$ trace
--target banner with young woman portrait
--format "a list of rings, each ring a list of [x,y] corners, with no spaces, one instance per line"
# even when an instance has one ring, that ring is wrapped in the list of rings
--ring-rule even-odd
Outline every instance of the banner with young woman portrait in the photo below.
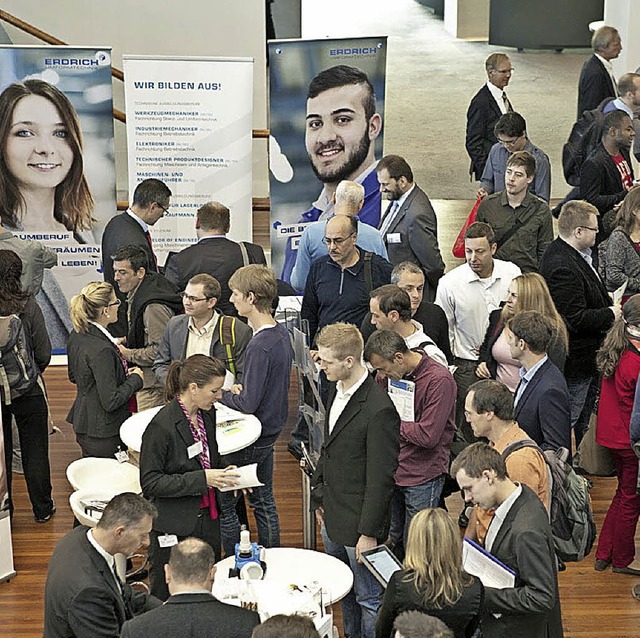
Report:
[[[105,225],[116,212],[116,188],[114,160],[111,75],[111,51],[107,48],[52,46],[18,46],[0,45],[0,208],[3,230],[0,240],[12,233],[22,239],[37,240],[57,253],[57,266],[51,253],[39,264],[46,267],[42,283],[38,278],[22,284],[35,293],[44,315],[54,353],[64,353],[68,334],[72,327],[69,312],[69,299],[90,281],[101,280],[100,238]],[[34,253],[25,245],[24,255]]]
[[[269,42],[270,82],[270,154],[271,262],[279,277],[302,289],[305,282],[291,277],[296,261],[298,243],[306,225],[314,221],[326,219],[333,214],[332,197],[338,182],[352,179],[365,187],[365,202],[359,216],[360,220],[377,227],[380,220],[381,198],[374,165],[382,155],[383,128],[386,70],[386,37],[368,38],[275,41]]]
[[[154,250],[160,264],[164,264],[169,252],[176,252],[197,241],[195,225],[196,212],[206,201],[220,201],[230,209],[231,217],[230,239],[252,241],[252,128],[253,106],[253,58],[168,57],[124,55],[123,60],[125,75],[125,100],[127,116],[127,138],[130,193],[143,179],[154,178],[163,181],[172,192],[171,204],[167,213],[150,229]]]

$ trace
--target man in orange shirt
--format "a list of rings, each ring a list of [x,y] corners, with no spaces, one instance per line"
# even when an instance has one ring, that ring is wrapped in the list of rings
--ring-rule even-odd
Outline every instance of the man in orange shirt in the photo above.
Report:
[[[495,380],[488,379],[475,382],[469,389],[465,402],[465,416],[476,437],[486,437],[491,445],[501,454],[514,442],[530,438],[525,431],[520,428],[514,418],[513,396],[505,384]],[[550,503],[550,494],[549,475],[546,463],[541,452],[533,447],[524,447],[509,454],[505,461],[508,474],[512,481],[526,485],[534,491],[548,510]],[[482,544],[493,515],[491,511],[483,510],[475,506],[465,535]]]

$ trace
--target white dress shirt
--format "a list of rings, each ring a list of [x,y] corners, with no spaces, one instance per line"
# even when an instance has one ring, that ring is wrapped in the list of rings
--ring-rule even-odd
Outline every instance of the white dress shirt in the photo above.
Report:
[[[365,367],[363,375],[347,390],[343,391],[343,381],[338,381],[336,385],[336,394],[329,413],[329,434],[333,431],[337,421],[341,415],[349,401],[357,390],[358,390],[368,377],[369,373]]]
[[[496,509],[485,538],[485,549],[490,552],[496,537],[508,513],[515,502],[522,492],[522,486],[516,483],[517,487],[515,491]]]
[[[513,279],[521,274],[520,267],[510,262],[494,259],[493,272],[489,278],[482,280],[466,263],[445,274],[439,281],[435,303],[444,310],[448,322],[452,353],[456,357],[468,360],[478,360],[480,347],[483,342],[489,323],[489,314],[500,306],[501,302],[506,300],[509,285]]]

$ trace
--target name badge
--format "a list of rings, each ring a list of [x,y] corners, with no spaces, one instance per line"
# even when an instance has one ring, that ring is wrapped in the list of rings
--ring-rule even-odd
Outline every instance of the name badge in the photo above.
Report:
[[[387,243],[401,243],[401,234],[399,233],[391,233],[386,235]]]
[[[191,459],[198,455],[202,454],[203,450],[202,441],[198,441],[187,448],[188,458]]]
[[[177,535],[173,534],[166,534],[158,537],[158,543],[161,548],[166,548],[171,547],[178,544],[178,539]]]
[[[119,463],[124,463],[129,461],[129,456],[126,450],[119,450],[115,453],[115,457]]]

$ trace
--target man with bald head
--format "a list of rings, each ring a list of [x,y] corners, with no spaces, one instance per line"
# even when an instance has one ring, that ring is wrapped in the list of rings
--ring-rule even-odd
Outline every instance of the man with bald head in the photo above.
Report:
[[[340,321],[360,325],[369,307],[369,293],[373,289],[390,282],[392,266],[386,259],[363,249],[358,244],[358,220],[352,216],[340,214],[331,218],[326,224],[322,241],[327,247],[328,255],[320,257],[312,263],[306,282],[303,299],[301,317],[309,322],[310,343],[312,343],[317,331],[324,326]]]
[[[290,282],[293,287],[300,291],[304,290],[307,277],[313,261],[327,254],[327,248],[323,241],[326,223],[325,219],[309,224],[305,229],[298,246],[296,262],[290,277]],[[334,208],[334,214],[340,214],[357,218],[365,202],[365,188],[359,183],[348,180],[344,180],[339,183],[333,196]],[[377,229],[365,223],[361,222],[358,217],[357,232],[359,246],[364,250],[377,254],[386,259],[387,253],[383,239]]]

